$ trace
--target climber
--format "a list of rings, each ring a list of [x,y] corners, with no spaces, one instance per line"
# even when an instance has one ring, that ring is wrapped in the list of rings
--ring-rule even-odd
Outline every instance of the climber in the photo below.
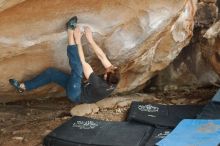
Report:
[[[105,69],[105,73],[102,75],[96,75],[93,71],[92,67],[86,62],[82,46],[81,39],[83,34],[80,29],[77,25],[77,18],[78,17],[74,16],[66,23],[68,36],[67,57],[68,55],[71,70],[70,74],[65,73],[55,68],[49,68],[44,71],[33,79],[25,81],[21,83],[15,79],[9,79],[9,83],[14,87],[15,87],[17,91],[21,93],[25,91],[30,91],[37,88],[52,82],[56,83],[64,88],[68,97],[70,101],[80,103],[89,103],[98,101],[111,94],[116,87],[120,79],[119,74],[119,69],[111,64],[111,63],[108,59],[105,54],[102,50],[96,43],[93,38],[92,32],[89,27],[85,27],[84,30],[85,35],[89,43],[93,49],[98,58],[99,58]],[[87,82],[82,82],[83,74],[83,72],[86,80],[87,78]]]

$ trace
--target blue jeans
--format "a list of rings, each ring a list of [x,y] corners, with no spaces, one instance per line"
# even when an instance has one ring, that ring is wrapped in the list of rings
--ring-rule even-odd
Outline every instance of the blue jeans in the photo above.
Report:
[[[56,83],[65,88],[68,98],[73,102],[80,102],[81,90],[82,70],[83,72],[81,62],[79,57],[77,45],[68,45],[67,48],[67,55],[69,59],[69,63],[71,68],[71,74],[68,74],[61,71],[57,69],[53,68],[49,68],[44,71],[40,74],[34,78],[30,80],[24,82],[27,91],[28,91],[32,90],[52,82]]]

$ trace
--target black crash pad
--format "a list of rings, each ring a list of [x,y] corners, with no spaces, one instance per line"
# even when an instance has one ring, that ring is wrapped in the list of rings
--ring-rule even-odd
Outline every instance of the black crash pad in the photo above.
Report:
[[[220,102],[209,102],[203,109],[201,113],[196,117],[199,119],[220,119]]]
[[[212,99],[212,102],[219,102],[220,104],[220,89],[219,89]]]
[[[145,124],[149,124],[158,127],[156,126],[161,126],[174,128],[182,119],[191,119],[196,118],[197,114],[200,113],[201,113],[203,106],[193,105],[164,105],[147,103],[139,102],[132,102],[130,110],[129,109],[128,121],[135,121],[140,122]]]
[[[155,144],[164,138],[169,134],[171,133],[172,129],[163,127],[158,128],[154,129],[153,133],[150,138],[149,138],[145,144],[145,146],[155,146]]]
[[[84,117],[79,117],[77,116],[72,118],[68,121],[57,128],[44,138],[44,146],[100,146],[144,146],[147,138],[148,140],[152,133],[154,128],[150,126],[145,125],[141,124],[125,122],[109,122],[98,120],[96,120]]]

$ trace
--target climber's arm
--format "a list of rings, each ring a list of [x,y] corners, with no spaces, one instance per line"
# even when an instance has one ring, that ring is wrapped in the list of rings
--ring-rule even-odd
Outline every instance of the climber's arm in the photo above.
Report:
[[[81,39],[82,34],[81,33],[79,27],[77,27],[76,29],[75,27],[74,33],[75,41],[78,47],[78,51],[80,59],[83,69],[84,74],[87,80],[88,79],[89,79],[90,74],[93,73],[93,70],[91,66],[86,62],[82,46]]]
[[[109,61],[107,57],[103,51],[96,43],[93,38],[91,29],[89,27],[85,27],[85,31],[87,39],[91,45],[95,53],[99,59],[102,63],[103,65],[106,69],[110,67],[111,66],[112,66],[111,62]]]
[[[91,65],[87,63],[85,59],[82,47],[82,46],[81,42],[80,44],[76,44],[78,45],[78,49],[81,62],[83,69],[84,74],[87,80],[88,79],[89,79],[90,74],[93,73],[93,70],[91,66],[89,66]]]

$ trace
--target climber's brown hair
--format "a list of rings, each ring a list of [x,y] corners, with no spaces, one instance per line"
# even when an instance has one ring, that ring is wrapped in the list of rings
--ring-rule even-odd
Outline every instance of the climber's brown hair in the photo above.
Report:
[[[105,75],[107,75],[106,80],[108,84],[118,84],[118,83],[120,79],[120,77],[119,68],[114,66],[110,66],[110,67],[106,69]]]

